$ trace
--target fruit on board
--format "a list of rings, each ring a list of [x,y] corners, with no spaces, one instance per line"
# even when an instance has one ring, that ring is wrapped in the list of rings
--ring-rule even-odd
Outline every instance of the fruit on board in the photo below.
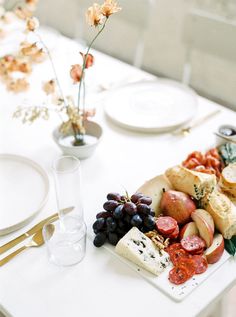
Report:
[[[209,223],[209,219],[201,215],[205,213],[201,213],[202,210],[195,210],[191,215],[192,219],[195,223],[198,229],[200,237],[206,242],[207,249],[208,248],[212,245],[214,233],[214,228],[212,225],[212,221],[210,225]],[[210,217],[210,214],[209,215]],[[214,222],[213,223],[214,225]]]
[[[204,219],[212,229],[213,232],[215,229],[214,221],[212,217],[209,212],[208,212],[204,209],[196,209],[194,212],[195,217],[200,217]]]
[[[169,216],[175,219],[178,223],[179,224],[184,224],[189,221],[190,221],[191,217],[191,213],[196,209],[196,206],[194,202],[190,197],[190,196],[182,192],[173,190],[168,190],[163,193],[160,205],[162,211],[164,215]]]
[[[110,192],[107,196],[107,201],[102,205],[105,211],[99,212],[96,216],[96,220],[93,224],[93,230],[95,234],[94,243],[95,247],[101,247],[107,240],[111,245],[116,245],[121,238],[133,227],[137,227],[141,232],[147,232],[152,230],[155,228],[156,224],[154,216],[155,215],[154,211],[151,207],[152,202],[152,198],[145,195],[141,193],[134,193],[131,197],[127,194],[125,195],[121,195],[115,192]]]
[[[180,232],[180,240],[188,236],[199,235],[199,232],[197,227],[195,223],[196,222],[190,222],[186,224],[182,227],[182,228]]]
[[[213,264],[220,260],[221,257],[224,251],[224,240],[223,236],[219,233],[218,233],[216,234],[215,234],[212,245],[205,251],[205,256],[209,264]]]

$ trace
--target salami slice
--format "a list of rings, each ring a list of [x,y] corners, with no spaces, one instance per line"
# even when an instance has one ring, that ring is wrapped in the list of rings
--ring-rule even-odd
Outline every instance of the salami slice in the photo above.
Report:
[[[173,233],[172,232],[169,236],[170,239],[174,239],[173,240],[178,238],[179,232],[179,226],[177,226]]]
[[[174,243],[170,245],[169,245],[166,250],[169,254],[173,251],[181,249],[183,249],[181,245],[181,243]]]
[[[176,266],[178,267],[174,267],[169,273],[169,278],[170,282],[177,285],[185,283],[191,276],[189,276],[187,269],[183,266]]]
[[[205,247],[205,241],[199,237],[195,235],[191,236],[189,236],[181,240],[181,244],[184,250],[192,254],[198,252]]]
[[[174,218],[167,216],[163,217],[161,217],[157,218],[156,225],[157,229],[161,234],[168,235],[174,232],[177,226],[178,226],[177,222]]]
[[[178,250],[177,250],[170,252],[170,259],[173,264],[176,265],[178,264],[181,258],[189,258],[190,256],[184,249],[180,249]]]
[[[203,256],[199,255],[194,255],[192,258],[193,262],[194,260],[195,270],[195,274],[199,274],[203,273],[207,270],[208,266],[208,264],[206,260]]]
[[[203,247],[202,249],[200,249],[197,251],[191,253],[191,254],[196,255],[203,255],[204,249]]]
[[[193,257],[180,257],[178,261],[178,265],[176,266],[182,266],[186,268],[190,277],[192,277],[195,273],[195,261],[191,258]]]

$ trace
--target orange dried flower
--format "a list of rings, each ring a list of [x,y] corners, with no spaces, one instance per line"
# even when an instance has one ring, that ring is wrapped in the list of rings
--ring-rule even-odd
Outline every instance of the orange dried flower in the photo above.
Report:
[[[101,11],[101,6],[95,3],[93,6],[89,7],[86,13],[86,17],[87,23],[91,26],[98,26],[98,25],[103,23],[104,17]]]
[[[32,13],[33,15],[32,11],[31,11],[26,8],[24,8],[20,6],[18,6],[14,11],[15,15],[20,19],[25,20],[28,18],[32,17]]]
[[[82,75],[82,69],[81,65],[77,64],[71,66],[70,75],[74,82],[75,83],[76,83],[80,82]]]
[[[36,44],[37,43],[30,44],[32,43],[30,43],[25,42],[21,44],[21,51],[22,55],[26,56],[30,56],[34,55],[38,52],[38,48]]]
[[[35,6],[38,2],[38,0],[25,0],[25,2],[27,5],[31,5]]]
[[[33,55],[31,55],[31,57],[32,61],[36,63],[40,63],[44,61],[46,59],[47,55],[43,50],[42,47],[41,49],[37,49],[39,50]]]
[[[11,23],[14,19],[15,17],[14,13],[10,11],[6,11],[4,15],[2,17],[2,21],[7,24]]]
[[[96,113],[96,109],[94,107],[93,109],[89,109],[84,112],[83,116],[86,121],[89,117],[94,117]]]
[[[37,18],[33,17],[29,18],[28,17],[26,21],[26,25],[27,31],[29,31],[34,32],[39,26],[39,22]]]
[[[89,67],[93,66],[94,61],[94,57],[93,55],[89,53],[90,54],[87,54],[85,65],[85,68],[89,68]],[[81,52],[80,53],[83,59],[83,63],[84,62],[86,54],[85,54]]]
[[[18,69],[20,72],[29,74],[32,70],[32,68],[30,64],[26,62],[21,62],[23,63],[19,63]]]
[[[53,94],[55,93],[56,85],[55,80],[52,79],[48,81],[43,84],[43,88],[44,92],[48,95]]]
[[[0,39],[3,39],[6,35],[6,31],[4,29],[0,28]]]
[[[26,91],[29,87],[29,83],[27,82],[25,78],[21,78],[17,79],[9,79],[9,81],[7,83],[7,89],[13,92],[17,93]]]
[[[121,9],[121,7],[118,7],[117,1],[116,3],[114,0],[105,0],[104,4],[101,6],[101,10],[102,14],[108,18],[111,15],[115,13],[120,11]]]

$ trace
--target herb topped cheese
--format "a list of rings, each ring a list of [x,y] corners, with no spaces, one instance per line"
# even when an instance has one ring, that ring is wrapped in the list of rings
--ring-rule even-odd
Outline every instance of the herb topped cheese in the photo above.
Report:
[[[134,227],[117,243],[115,250],[118,254],[124,257],[139,266],[156,275],[159,275],[169,264],[169,255],[163,250],[159,250],[151,240],[135,227]]]

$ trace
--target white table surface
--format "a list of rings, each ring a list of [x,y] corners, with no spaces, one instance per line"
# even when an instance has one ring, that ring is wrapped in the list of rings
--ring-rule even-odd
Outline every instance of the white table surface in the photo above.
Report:
[[[123,264],[102,248],[96,249],[88,239],[86,258],[79,264],[69,268],[60,268],[48,263],[45,246],[25,252],[0,269],[0,309],[8,315],[16,317],[40,317],[111,316],[115,317],[126,316],[179,316],[191,317],[205,314],[210,305],[214,304],[236,282],[236,262],[232,258],[181,303],[176,303],[149,284],[128,267]],[[132,194],[144,181],[161,173],[168,167],[181,162],[190,151],[207,149],[215,144],[214,130],[222,123],[235,123],[236,113],[222,107],[222,113],[201,126],[197,128],[187,137],[175,137],[170,134],[144,134],[126,131],[114,125],[104,116],[102,99],[106,94],[100,94],[92,100],[97,108],[96,120],[103,126],[104,136],[94,156],[82,162],[84,208],[87,224],[91,224],[95,218],[96,213],[100,211],[108,191],[123,191],[124,187]],[[23,95],[15,95],[7,93],[4,88],[0,86],[0,152],[20,154],[33,159],[44,167],[49,174],[52,182],[50,167],[52,160],[61,154],[51,137],[52,130],[59,123],[54,116],[49,122],[37,122],[31,126],[23,125],[18,121],[11,118],[13,111],[22,101]],[[148,74],[95,51],[96,63],[88,75],[89,84],[104,83],[154,78]],[[75,63],[79,50],[79,46],[66,38],[57,38],[53,53],[64,87],[71,81],[63,65]],[[55,194],[51,185],[50,198],[43,210],[29,225],[15,233],[0,238],[0,245],[23,232],[35,223],[56,211]],[[30,98],[38,96],[40,84],[37,80],[39,73],[50,79],[49,71],[50,67],[47,62],[34,70],[33,80],[38,86]],[[199,96],[199,116],[215,109],[220,106]]]

